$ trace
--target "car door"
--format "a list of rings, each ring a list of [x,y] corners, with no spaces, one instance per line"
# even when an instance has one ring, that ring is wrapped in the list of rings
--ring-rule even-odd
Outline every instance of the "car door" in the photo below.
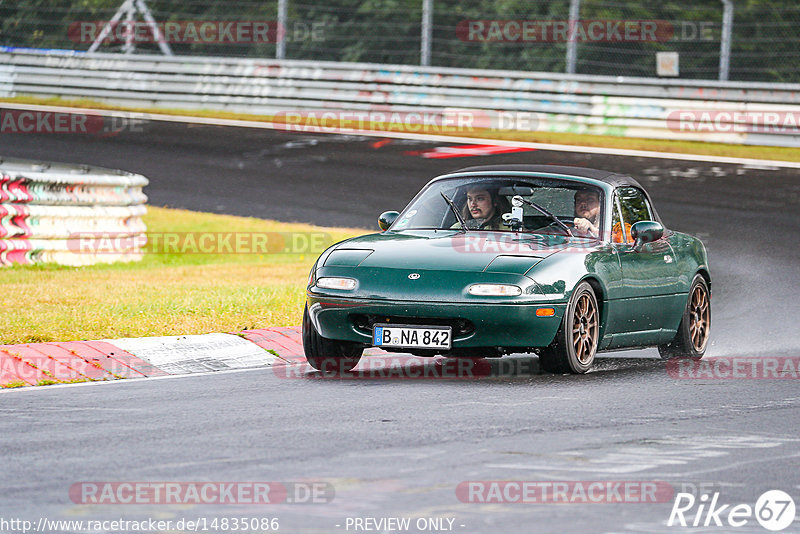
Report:
[[[667,341],[675,335],[668,323],[679,289],[679,270],[675,255],[668,241],[668,230],[660,240],[645,244],[639,249],[634,248],[630,230],[636,222],[656,219],[645,194],[637,187],[618,187],[613,194],[612,241],[619,258],[622,274],[621,284],[617,295],[619,299],[615,304],[619,331],[614,337],[613,346],[650,345]]]

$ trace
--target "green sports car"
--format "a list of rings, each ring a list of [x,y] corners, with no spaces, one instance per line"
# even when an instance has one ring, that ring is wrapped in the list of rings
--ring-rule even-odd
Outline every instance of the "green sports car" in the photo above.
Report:
[[[422,356],[495,357],[513,353],[538,353],[541,368],[550,372],[587,373],[598,351],[657,346],[662,358],[702,358],[709,339],[711,282],[705,247],[698,238],[665,229],[646,191],[630,176],[585,168],[538,165],[506,165],[467,168],[432,179],[401,213],[389,211],[378,217],[382,232],[349,239],[326,249],[310,272],[302,330],[303,344],[307,360],[315,369],[345,372],[356,366],[367,346]]]

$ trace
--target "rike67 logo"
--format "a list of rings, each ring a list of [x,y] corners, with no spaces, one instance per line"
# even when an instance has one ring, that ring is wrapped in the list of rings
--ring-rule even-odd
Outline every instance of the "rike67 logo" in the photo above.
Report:
[[[713,527],[738,528],[750,524],[754,518],[763,528],[772,531],[782,531],[794,523],[796,510],[794,501],[791,496],[780,490],[770,490],[760,495],[754,506],[744,503],[732,505],[720,503],[720,495],[717,491],[711,496],[704,493],[698,499],[692,493],[677,493],[667,524],[668,526],[691,527]]]

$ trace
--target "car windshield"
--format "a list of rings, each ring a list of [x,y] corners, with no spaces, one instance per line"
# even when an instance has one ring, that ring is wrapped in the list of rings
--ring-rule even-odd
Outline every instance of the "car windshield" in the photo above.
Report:
[[[466,231],[521,231],[535,233],[566,234],[565,225],[574,236],[602,238],[603,192],[600,188],[577,182],[550,178],[512,177],[478,177],[473,176],[439,180],[424,188],[403,211],[391,227],[391,231],[430,229],[462,229],[461,218],[466,222]],[[510,219],[512,212],[512,199],[516,196],[521,196],[522,224],[515,226],[504,219]],[[449,206],[445,196],[453,202],[455,210]],[[562,222],[563,226],[554,221],[547,212]]]

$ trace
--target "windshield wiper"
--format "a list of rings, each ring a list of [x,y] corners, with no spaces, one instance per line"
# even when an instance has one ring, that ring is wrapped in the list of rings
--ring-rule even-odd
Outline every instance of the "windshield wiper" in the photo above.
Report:
[[[467,227],[466,222],[462,215],[451,199],[443,192],[439,192],[443,198],[447,203],[458,220],[461,225],[461,229],[465,234],[468,230]]]
[[[522,202],[532,207],[541,213],[555,222],[559,227],[565,231],[568,236],[573,237],[572,233],[568,227],[554,215],[549,211],[530,200],[526,199],[519,195],[515,195],[511,201],[517,200],[516,201]]]

